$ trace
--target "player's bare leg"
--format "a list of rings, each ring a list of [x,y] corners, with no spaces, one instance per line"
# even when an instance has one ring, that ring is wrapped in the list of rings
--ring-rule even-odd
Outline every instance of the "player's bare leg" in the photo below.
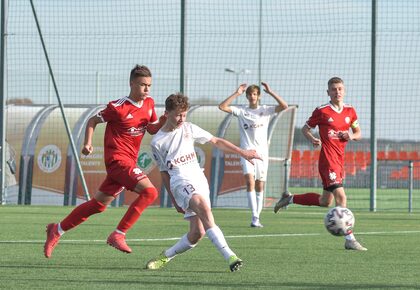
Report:
[[[368,249],[364,247],[356,240],[356,239],[353,233],[354,232],[352,232],[345,236],[345,242],[344,246],[346,250],[366,251]],[[333,193],[336,202],[336,206],[347,208],[347,198],[343,187],[339,187],[339,188],[334,189],[332,193]],[[333,202],[331,200],[331,202],[329,205]]]
[[[343,187],[338,187],[332,191],[332,193],[334,197],[336,206],[341,206],[339,207],[347,208],[347,199],[346,194]],[[329,193],[330,196],[331,194],[331,192],[327,191],[324,190],[325,193]],[[330,202],[331,203],[327,205],[330,206],[332,202],[331,198],[329,200]],[[328,197],[330,197],[329,195]]]
[[[197,214],[201,221],[208,237],[229,264],[229,267],[232,272],[239,270],[243,263],[243,261],[239,258],[236,255],[230,248],[227,243],[223,234],[219,227],[215,223],[214,218],[210,208],[207,202],[203,196],[195,194],[191,199],[189,205],[191,209]]]
[[[118,225],[115,231],[111,233],[107,239],[107,244],[123,252],[128,253],[132,252],[131,248],[127,245],[126,240],[126,233],[137,221],[140,217],[142,213],[157,197],[158,193],[156,189],[147,177],[139,181],[134,191],[138,193],[138,196],[132,203]]]
[[[334,200],[335,199],[336,201],[336,206],[340,206],[338,205],[337,204],[337,198],[336,200],[335,198],[335,194],[332,193],[332,192],[325,190],[323,190],[323,192],[319,199],[319,206],[324,207],[328,207],[332,205]],[[342,200],[342,198],[339,199]]]
[[[190,228],[189,232],[182,237],[176,244],[164,251],[158,256],[148,261],[146,265],[146,269],[154,270],[163,268],[166,264],[178,255],[187,251],[194,248],[201,239],[205,236],[205,231],[202,223],[198,216],[193,216],[188,218],[190,223]]]

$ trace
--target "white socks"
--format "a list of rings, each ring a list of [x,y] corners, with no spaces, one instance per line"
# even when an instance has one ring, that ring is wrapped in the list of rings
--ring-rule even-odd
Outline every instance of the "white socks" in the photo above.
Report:
[[[222,232],[219,227],[216,224],[214,227],[210,228],[206,231],[206,233],[211,242],[215,245],[218,250],[223,256],[226,260],[228,260],[230,256],[235,255],[234,253],[229,247]]]
[[[345,236],[345,239],[348,240],[355,240],[354,234],[352,233],[350,234]]]
[[[117,229],[114,231],[117,232],[119,234],[121,234],[125,236],[127,234]]]
[[[259,216],[257,208],[257,201],[256,192],[254,191],[250,191],[252,192],[247,192],[248,199],[248,203],[249,207],[250,208],[252,212],[252,216],[254,217],[258,217]]]
[[[258,217],[258,219],[262,211],[264,203],[264,192],[262,191],[260,192],[256,192],[256,196],[257,212],[257,216],[255,217]]]
[[[214,226],[206,231],[206,233],[211,242],[215,245],[219,252],[223,255],[226,260],[228,260],[230,256],[235,255],[233,251],[229,248],[222,232],[218,226]],[[177,243],[168,249],[164,251],[165,256],[170,259],[174,258],[177,255],[185,252],[195,247],[197,244],[191,244],[188,238],[186,233]]]
[[[218,226],[214,226],[206,231],[206,233],[211,242],[213,243],[226,260],[228,260],[230,256],[235,255],[233,251],[229,248],[222,232]],[[164,251],[165,256],[170,259],[174,258],[177,255],[185,252],[195,247],[197,244],[191,244],[187,236],[189,234],[185,234],[177,243],[168,249]]]
[[[170,259],[174,258],[177,255],[185,252],[195,247],[197,245],[195,244],[191,244],[188,238],[186,233],[177,243],[165,251],[165,256],[169,258]]]
[[[253,219],[259,219],[259,217],[262,211],[264,203],[264,193],[263,191],[259,192],[251,191],[253,192],[247,192],[248,200],[248,205],[252,212],[252,215]]]
[[[58,232],[60,235],[61,237],[65,232],[61,227],[61,223],[58,223],[58,228],[57,226]]]

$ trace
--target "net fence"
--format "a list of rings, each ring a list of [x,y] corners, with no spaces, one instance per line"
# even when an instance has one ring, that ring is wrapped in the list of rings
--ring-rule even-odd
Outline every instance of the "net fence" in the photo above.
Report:
[[[314,108],[329,101],[326,91],[328,78],[339,76],[344,79],[347,89],[345,101],[356,108],[364,137],[362,141],[348,143],[346,160],[347,182],[351,207],[369,208],[372,83],[372,1],[356,0],[287,0],[175,1],[171,0],[71,1],[33,0],[59,92],[73,129],[84,113],[129,93],[128,80],[130,69],[136,64],[144,64],[151,68],[153,75],[152,96],[160,107],[170,93],[182,90],[188,95],[193,105],[215,106],[233,92],[240,83],[257,84],[264,80],[289,103],[298,105],[288,187],[299,192],[315,187],[320,190],[320,180],[315,166],[317,154],[299,131]],[[26,193],[33,196],[31,203],[63,203],[63,194],[66,190],[66,171],[68,143],[57,106],[57,101],[29,1],[16,0],[7,2],[6,62],[6,139],[16,153],[16,185],[7,185],[7,203],[24,203]],[[413,161],[414,206],[419,208],[420,168],[420,108],[419,101],[420,83],[418,79],[420,67],[420,2],[413,0],[377,0],[376,38],[375,135],[378,140],[378,190],[378,209],[407,209],[407,190],[410,186],[409,161]],[[90,167],[83,170],[97,172],[89,184],[89,192],[95,192],[103,177],[102,155],[98,153]],[[219,113],[203,115],[195,122],[216,132],[222,120]],[[30,152],[23,152],[28,141],[28,127],[39,121]],[[101,151],[103,127],[95,132],[96,145]],[[276,104],[269,95],[263,93],[262,104]],[[24,157],[29,159],[28,174],[23,174]],[[140,153],[148,153],[147,137]],[[237,103],[247,104],[244,96]],[[21,190],[23,183],[30,193]],[[74,191],[82,191],[79,183]],[[81,194],[76,202],[83,201]],[[279,185],[278,195],[283,188]]]

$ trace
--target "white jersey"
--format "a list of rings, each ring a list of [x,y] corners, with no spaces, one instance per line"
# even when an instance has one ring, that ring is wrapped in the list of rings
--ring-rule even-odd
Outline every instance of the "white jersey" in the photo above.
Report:
[[[194,146],[195,141],[201,144],[209,142],[213,138],[212,134],[204,130],[196,125],[185,121],[181,127],[169,132],[165,132],[160,129],[154,136],[151,142],[152,152],[160,170],[161,171],[167,171],[170,176],[170,185],[172,189],[182,184],[189,183],[194,183],[198,180],[208,182],[198,162]]]
[[[255,149],[259,154],[264,156],[268,156],[268,127],[270,119],[275,113],[275,106],[270,106],[262,105],[255,109],[252,109],[247,106],[231,106],[232,114],[237,117],[238,117],[240,134],[240,147],[244,149]]]

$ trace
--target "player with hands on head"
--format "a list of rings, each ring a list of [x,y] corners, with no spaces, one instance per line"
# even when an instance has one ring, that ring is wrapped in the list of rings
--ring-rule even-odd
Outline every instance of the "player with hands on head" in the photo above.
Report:
[[[77,226],[88,219],[91,215],[103,212],[120,193],[125,189],[136,192],[138,196],[131,204],[115,230],[108,237],[107,244],[125,253],[131,253],[131,248],[126,244],[125,233],[136,223],[143,211],[158,197],[158,192],[148,178],[136,164],[141,142],[146,131],[151,134],[155,134],[165,122],[165,117],[158,119],[156,115],[154,101],[149,94],[152,83],[152,76],[150,70],[145,66],[136,65],[131,71],[129,83],[130,87],[130,95],[111,102],[99,113],[88,120],[85,132],[85,138],[82,153],[87,156],[93,152],[92,137],[97,124],[106,123],[104,139],[104,157],[107,174],[98,191],[92,199],[79,205],[66,217],[60,223],[51,223],[47,225],[47,238],[44,245],[44,254],[46,258],[50,258],[54,249],[65,232]]]
[[[243,262],[229,247],[221,230],[215,222],[211,208],[209,186],[205,175],[198,162],[194,145],[196,142],[201,144],[209,143],[223,151],[238,154],[252,164],[260,158],[255,150],[245,150],[238,147],[226,140],[216,137],[194,124],[186,121],[187,112],[189,108],[188,97],[180,93],[169,95],[165,102],[165,113],[167,120],[165,124],[153,138],[151,142],[152,152],[160,170],[163,183],[177,211],[184,214],[184,218],[189,221],[189,230],[176,244],[162,252],[159,256],[149,261],[146,266],[147,269],[160,269],[176,256],[195,247],[200,240],[206,235],[228,263],[230,271],[236,271],[241,267]]]
[[[328,81],[328,88],[327,93],[330,98],[329,103],[317,107],[313,112],[302,129],[302,133],[315,148],[321,146],[318,167],[323,186],[323,191],[322,195],[316,193],[292,194],[286,191],[275,205],[274,210],[275,214],[281,209],[292,203],[309,206],[315,206],[328,207],[332,205],[334,198],[336,206],[347,208],[347,198],[343,187],[344,173],[344,164],[345,148],[348,142],[352,140],[356,141],[361,139],[361,129],[359,125],[356,110],[351,105],[343,103],[346,91],[342,78],[334,77]],[[352,231],[345,236],[345,249],[363,251],[368,250],[355,239],[355,237]],[[318,126],[320,139],[313,135],[312,129]]]
[[[255,228],[263,227],[260,221],[260,217],[264,204],[264,187],[267,176],[269,162],[268,127],[271,118],[276,114],[286,109],[288,105],[281,96],[274,92],[266,82],[261,82],[265,92],[274,98],[277,104],[273,106],[264,105],[260,105],[261,95],[260,87],[256,85],[251,85],[247,88],[247,84],[241,84],[232,95],[219,104],[219,109],[225,112],[232,114],[238,118],[240,137],[240,147],[244,149],[253,149],[257,151],[261,157],[261,160],[256,160],[254,165],[241,158],[241,164],[246,184],[248,203],[252,213],[251,226]],[[232,105],[232,101],[244,93],[245,91],[248,104],[240,106]]]

